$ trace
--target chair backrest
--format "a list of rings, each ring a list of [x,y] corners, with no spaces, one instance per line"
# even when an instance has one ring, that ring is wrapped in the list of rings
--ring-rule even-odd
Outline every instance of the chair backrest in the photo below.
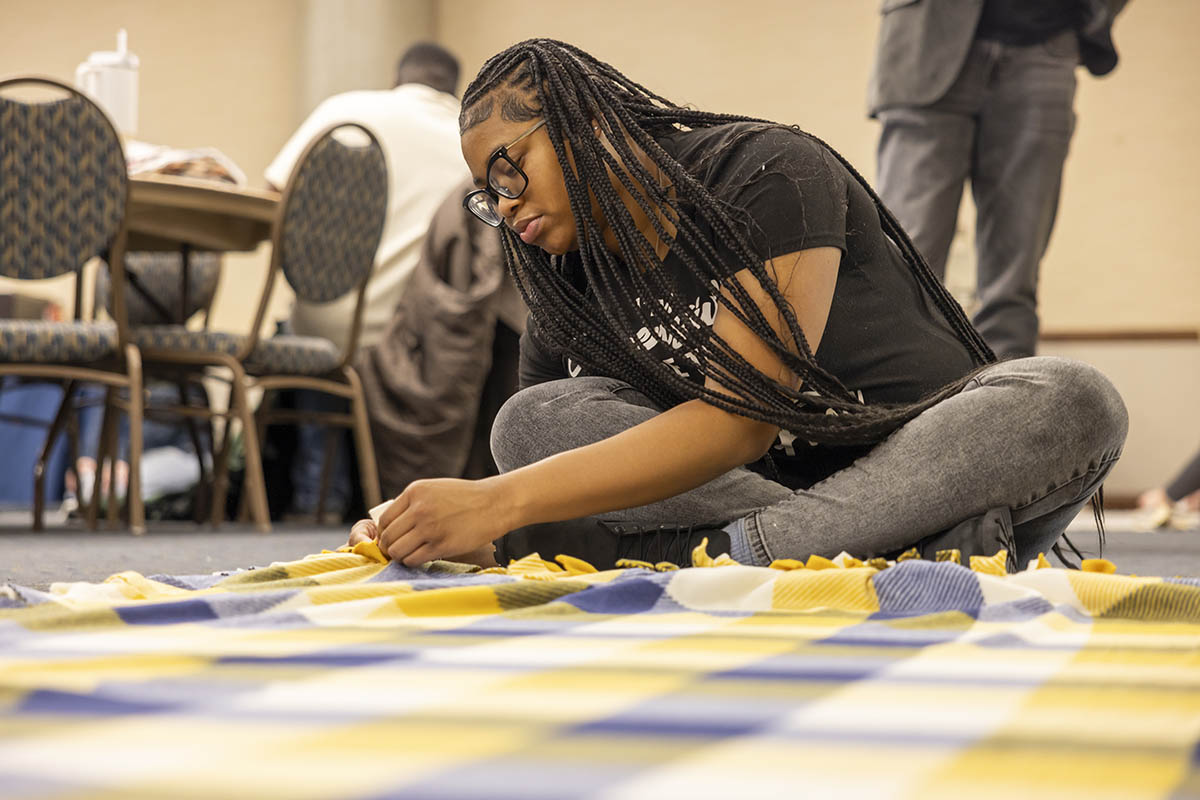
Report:
[[[24,279],[49,278],[79,269],[87,260],[108,250],[119,232],[125,210],[128,189],[126,167],[120,139],[103,110],[79,92],[63,83],[43,78],[21,77],[0,81],[0,275]],[[55,98],[47,100],[27,100],[13,95],[17,88],[39,89],[39,96],[52,89]]]
[[[370,132],[355,123],[331,127],[314,141],[293,171],[282,200],[279,263],[298,299],[319,303],[337,299],[364,282],[371,273],[386,216],[388,193],[388,171],[382,148]]]

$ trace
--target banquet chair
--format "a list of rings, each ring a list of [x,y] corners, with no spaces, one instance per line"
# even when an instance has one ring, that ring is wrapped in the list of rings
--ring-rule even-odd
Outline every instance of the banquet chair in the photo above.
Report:
[[[379,482],[361,381],[351,365],[362,324],[363,300],[385,219],[388,175],[382,148],[372,133],[355,123],[330,126],[307,147],[284,189],[272,236],[272,257],[253,322],[246,335],[214,330],[191,330],[181,325],[147,325],[130,327],[132,339],[138,344],[150,375],[176,375],[219,367],[228,372],[231,389],[227,412],[189,407],[174,409],[183,413],[225,417],[227,422],[215,460],[211,522],[215,527],[223,521],[232,439],[230,422],[240,426],[245,463],[244,506],[260,531],[271,529],[260,446],[261,429],[270,422],[302,422],[352,428],[355,439],[363,497],[370,506],[379,503]],[[346,322],[349,336],[344,349],[321,337],[293,335],[259,336],[277,276],[281,271],[298,298],[313,303],[331,302],[355,291],[355,311]],[[293,388],[313,389],[350,400],[351,413],[272,411],[266,401],[272,392]],[[249,393],[256,388],[264,393],[258,416],[250,406]]]
[[[145,532],[140,486],[143,387],[141,359],[137,348],[129,341],[123,302],[116,302],[110,322],[82,319],[82,275],[84,265],[98,255],[107,262],[117,294],[123,296],[124,219],[128,192],[126,165],[119,136],[102,110],[77,90],[55,80],[30,76],[0,80],[0,275],[20,280],[40,280],[71,274],[74,280],[74,309],[71,321],[0,319],[0,375],[12,375],[64,384],[64,392],[35,470],[33,528],[40,531],[44,506],[44,468],[50,449],[71,414],[76,383],[86,380],[107,386],[104,431],[113,435],[119,406],[129,414],[129,451],[128,522],[133,533]],[[96,481],[88,525],[93,526],[101,485]],[[126,389],[129,397],[122,402],[116,393]]]
[[[127,251],[124,256],[125,294],[125,309],[129,327],[182,323],[186,325],[199,316],[200,327],[207,328],[220,278],[221,254],[187,248],[182,250],[146,251]],[[147,420],[158,419],[169,425],[184,425],[197,460],[198,480],[194,489],[195,501],[193,506],[197,523],[201,520],[211,483],[208,468],[212,462],[206,443],[213,442],[211,422],[201,431],[195,418],[163,411],[160,403],[152,402],[156,387],[148,385],[144,416]],[[97,273],[94,294],[94,308],[105,308],[111,316],[114,310],[111,283],[107,272]],[[192,394],[201,398],[206,397],[204,384],[189,385],[183,380],[172,381],[178,394],[178,404],[188,404]],[[188,287],[183,291],[184,274]]]

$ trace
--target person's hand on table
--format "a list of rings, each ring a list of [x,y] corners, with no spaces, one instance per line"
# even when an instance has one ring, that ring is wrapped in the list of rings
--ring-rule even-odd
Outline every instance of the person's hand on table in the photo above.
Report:
[[[509,530],[489,480],[442,479],[416,480],[385,508],[377,524],[369,519],[360,520],[352,527],[348,542],[351,546],[363,541],[376,540],[385,555],[408,566],[415,566],[436,559],[444,559],[486,566],[495,566],[493,541]]]

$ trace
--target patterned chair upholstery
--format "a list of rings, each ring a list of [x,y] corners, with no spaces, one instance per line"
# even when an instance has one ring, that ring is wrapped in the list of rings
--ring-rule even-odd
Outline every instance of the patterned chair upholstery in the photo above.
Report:
[[[342,143],[336,133],[324,137],[315,144],[292,178],[288,200],[282,221],[283,229],[280,259],[284,275],[298,297],[313,303],[329,302],[342,296],[362,282],[371,270],[384,223],[387,199],[387,167],[380,147],[350,147]]]
[[[123,215],[127,186],[125,163],[120,143],[104,115],[85,97],[74,94],[64,99],[42,103],[28,103],[0,96],[0,215],[0,270],[7,276],[22,279],[46,279],[80,268],[84,262],[106,249],[116,233]]]
[[[118,342],[117,324],[109,322],[53,322],[41,320],[6,320],[0,320],[0,362],[14,363],[19,362],[58,364],[87,363],[116,355]]]
[[[79,271],[88,260],[106,250],[118,231],[124,210],[127,179],[121,144],[101,111],[81,95],[75,94],[48,102],[26,102],[0,95],[0,274],[15,279],[39,280]],[[79,321],[61,323],[0,319],[0,363],[84,363],[117,354],[118,335],[114,324]]]
[[[178,252],[127,252],[124,259],[127,278],[126,289],[126,312],[128,321],[131,326],[172,324],[178,319],[180,295],[182,254]],[[220,254],[207,252],[192,252],[189,258],[186,318],[210,307],[215,295],[220,275]],[[104,307],[112,314],[111,280],[104,270],[97,275],[95,293],[97,307]]]
[[[104,112],[82,94],[65,84],[42,78],[21,77],[0,81],[0,275],[19,280],[39,280],[73,273],[75,278],[75,318],[70,322],[0,319],[0,375],[22,375],[64,383],[64,397],[50,427],[43,453],[34,468],[33,529],[41,529],[46,456],[72,410],[74,385],[84,380],[108,386],[112,427],[104,426],[115,433],[118,389],[128,392],[122,404],[128,415],[130,475],[128,497],[129,524],[134,533],[145,529],[140,490],[140,464],[143,389],[140,354],[126,341],[124,316],[110,323],[82,320],[79,307],[81,271],[85,263],[98,255],[120,265],[124,239],[122,224],[128,195],[126,164],[119,137]],[[93,502],[87,519],[94,526],[97,502]]]
[[[341,354],[333,343],[324,338],[292,335],[277,335],[257,342],[244,364],[247,373],[251,375],[278,374],[291,374],[309,376],[325,375],[335,370],[341,362]],[[209,352],[237,356],[248,340],[248,336],[208,330],[190,330],[174,325],[133,327],[130,331],[131,338],[143,350],[184,350]]]

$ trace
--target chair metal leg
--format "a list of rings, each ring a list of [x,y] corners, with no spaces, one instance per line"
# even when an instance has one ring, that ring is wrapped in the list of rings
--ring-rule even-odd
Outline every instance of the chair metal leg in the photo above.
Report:
[[[109,463],[109,482],[105,517],[107,526],[110,530],[117,529],[120,513],[120,508],[117,496],[118,471],[117,466],[119,462],[119,438],[114,434],[114,440],[110,450]],[[119,413],[114,408],[114,417]]]
[[[45,469],[53,447],[69,416],[72,404],[75,380],[66,380],[63,389],[63,397],[49,430],[41,452],[33,470],[34,485],[33,490],[33,530],[41,532],[44,528],[45,484]]]
[[[145,533],[145,517],[141,486],[140,464],[143,448],[143,422],[144,408],[143,377],[140,353],[134,344],[126,344],[125,357],[129,382],[129,398],[127,415],[129,423],[129,477],[126,494],[130,529],[133,534],[140,535]]]
[[[352,367],[346,366],[344,373],[353,390],[352,411],[354,418],[354,434],[359,463],[360,477],[364,502],[369,510],[381,502],[380,484],[364,394],[360,378]]]
[[[240,524],[246,524],[250,519],[251,514],[250,509],[250,494],[247,490],[243,481],[243,490],[239,496],[238,502],[238,506],[236,514],[236,521]]]
[[[245,479],[246,475],[244,467],[243,472],[243,490],[240,494],[238,500],[238,505],[235,517],[236,521],[240,524],[244,524],[248,522],[251,516],[250,505],[250,492],[246,490]],[[260,443],[265,442],[265,432],[266,424],[258,424],[258,412],[256,412],[256,430],[258,433],[258,440]]]
[[[255,410],[254,415],[257,435],[260,448],[264,447],[266,442],[270,404],[273,400],[274,390],[267,389],[263,392],[258,409]],[[243,491],[239,499],[237,514],[237,520],[242,524],[250,519],[250,493]]]
[[[231,438],[232,417],[226,417],[219,450],[215,438],[210,439],[214,452],[214,464],[210,514],[210,523],[214,529],[219,527],[224,520],[229,482],[229,462]],[[215,437],[215,430],[211,435]]]
[[[193,518],[198,525],[202,518],[202,498],[209,489],[210,477],[204,463],[204,451],[201,442],[197,420],[190,416],[185,416],[184,419],[198,464],[199,476],[193,495]],[[176,384],[179,394],[179,406],[190,406],[190,400],[188,396],[186,379],[180,379]]]
[[[266,442],[268,413],[270,406],[268,404],[274,400],[273,396],[274,391],[269,389],[264,391],[260,400],[259,408],[255,412],[255,417],[256,429],[260,446]]]
[[[196,522],[200,524],[205,516],[211,516],[213,510],[212,505],[215,501],[216,495],[215,481],[216,481],[215,469],[217,454],[217,446],[215,428],[211,415],[203,421],[209,446],[210,466],[209,484],[205,487],[206,493],[202,500],[210,505],[203,505],[203,513],[197,513]],[[221,513],[223,518],[224,513],[223,506]]]
[[[110,473],[114,470],[111,452],[115,449],[117,414],[114,407],[116,388],[110,387],[106,389],[104,407],[96,460],[96,470],[93,482],[93,491],[88,507],[86,522],[89,530],[96,530],[98,526],[98,515],[102,490],[102,480],[106,459],[110,464]]]
[[[242,427],[245,468],[244,492],[249,494],[248,500],[256,528],[263,532],[269,532],[271,527],[260,448],[258,442],[257,429],[253,412],[250,408],[246,388],[246,375],[241,365],[230,358],[228,363],[233,373],[233,393],[236,411]]]
[[[68,461],[69,469],[75,474],[77,499],[81,507],[84,501],[79,483],[78,467],[77,466],[80,456],[79,425],[79,416],[78,413],[67,416],[66,431],[68,439]]]

